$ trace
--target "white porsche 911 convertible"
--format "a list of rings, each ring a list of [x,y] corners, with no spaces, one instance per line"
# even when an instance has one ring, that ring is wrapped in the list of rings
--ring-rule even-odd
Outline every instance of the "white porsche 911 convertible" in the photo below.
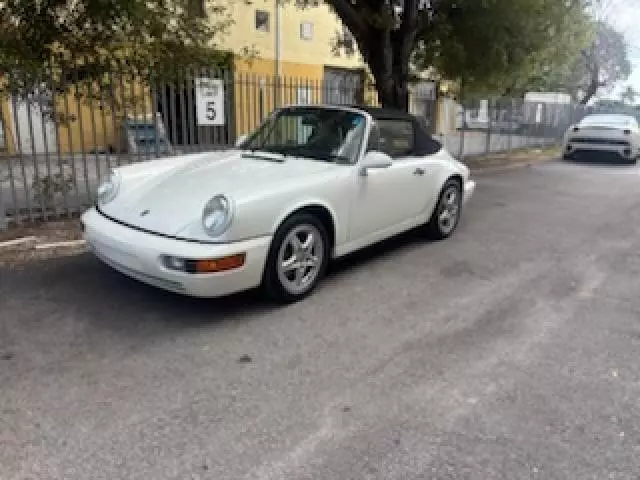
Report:
[[[81,216],[86,241],[96,256],[113,268],[140,281],[172,292],[199,297],[217,297],[262,286],[271,298],[284,303],[298,300],[309,294],[323,276],[329,261],[418,226],[438,240],[452,235],[460,218],[462,207],[476,188],[468,168],[453,158],[426,131],[416,117],[405,113],[364,107],[322,106],[292,106],[277,110],[250,135],[239,140],[233,149],[154,160],[120,167],[99,187],[97,204]]]

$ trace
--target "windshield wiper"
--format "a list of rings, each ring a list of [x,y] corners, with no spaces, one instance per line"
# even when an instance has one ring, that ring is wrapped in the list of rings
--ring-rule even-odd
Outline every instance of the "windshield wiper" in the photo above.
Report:
[[[286,156],[284,154],[265,151],[261,151],[258,154],[256,149],[251,149],[247,152],[243,152],[241,156],[244,158],[249,158],[258,159],[276,162],[281,163],[285,162]]]
[[[346,156],[317,150],[309,148],[300,148],[295,152],[300,155],[311,158],[315,160],[319,160],[331,163],[349,164],[352,160]]]

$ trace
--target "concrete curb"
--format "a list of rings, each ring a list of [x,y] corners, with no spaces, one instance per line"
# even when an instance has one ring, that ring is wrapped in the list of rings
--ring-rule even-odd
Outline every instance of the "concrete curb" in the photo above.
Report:
[[[502,165],[486,167],[480,167],[470,168],[471,172],[475,175],[482,174],[488,174],[495,173],[506,172],[517,169],[529,167],[536,165],[557,161],[559,159],[556,157],[552,157],[543,160],[529,161],[520,162],[514,163],[510,163]]]
[[[39,252],[44,252],[59,253],[66,252],[71,253],[75,252],[80,253],[84,252],[86,249],[86,240],[73,240],[71,241],[66,241],[47,243],[39,244],[35,245],[35,250]]]
[[[62,241],[56,242],[38,243],[39,239],[34,236],[29,236],[0,243],[0,254],[11,254],[17,257],[26,254],[36,255],[36,257],[44,256],[46,257],[60,255],[80,254],[87,250],[86,241],[82,239],[80,240]]]

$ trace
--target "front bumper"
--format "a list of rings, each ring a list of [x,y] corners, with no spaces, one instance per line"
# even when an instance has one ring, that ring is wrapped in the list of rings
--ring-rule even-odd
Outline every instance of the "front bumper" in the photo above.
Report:
[[[105,217],[93,207],[83,214],[84,236],[88,246],[98,258],[116,270],[141,282],[172,292],[197,297],[219,297],[260,286],[271,239],[270,235],[238,242],[222,244],[203,244],[165,238],[124,226]],[[160,258],[164,255],[197,260],[204,259],[221,258],[242,253],[246,255],[244,266],[236,269],[215,273],[189,273],[168,269]]]
[[[566,143],[563,152],[563,156],[568,157],[575,157],[584,154],[604,154],[615,155],[624,159],[631,159],[636,157],[640,152],[638,146],[629,141],[627,144],[621,143],[610,143],[603,140],[602,143],[590,142],[580,142],[579,140],[569,139]]]

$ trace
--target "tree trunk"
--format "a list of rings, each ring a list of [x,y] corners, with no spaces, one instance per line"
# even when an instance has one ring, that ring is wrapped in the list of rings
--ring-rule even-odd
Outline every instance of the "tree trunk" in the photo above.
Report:
[[[593,63],[590,78],[589,84],[585,93],[579,104],[586,105],[590,101],[597,92],[600,85],[600,64],[598,60],[595,51],[593,54]]]
[[[408,111],[409,98],[408,94],[409,66],[409,60],[408,55],[403,53],[398,43],[392,42],[388,37],[385,39],[381,39],[378,48],[373,49],[374,53],[371,57],[368,63],[375,80],[379,103],[385,108],[399,109],[403,111]]]
[[[597,78],[595,81],[592,79],[589,84],[586,91],[584,96],[583,97],[580,101],[581,106],[582,105],[586,105],[593,97],[597,92],[599,85]]]
[[[347,25],[357,41],[359,49],[371,71],[376,83],[378,98],[383,107],[407,111],[409,104],[408,88],[409,76],[409,62],[415,43],[419,25],[419,0],[405,0],[402,17],[395,22],[372,22],[362,21],[358,14],[377,12],[381,13],[395,2],[386,2],[387,7],[382,6],[382,0],[374,2],[358,2],[358,8],[352,6],[356,3],[349,0],[330,2],[337,9],[340,17],[348,20]],[[373,3],[379,5],[370,9],[362,7],[362,3]],[[394,16],[393,12],[386,12]]]
[[[404,111],[408,111],[408,84],[400,79],[396,75],[390,74],[385,74],[381,80],[376,80],[376,85],[379,101],[384,108],[389,108],[398,109]]]

